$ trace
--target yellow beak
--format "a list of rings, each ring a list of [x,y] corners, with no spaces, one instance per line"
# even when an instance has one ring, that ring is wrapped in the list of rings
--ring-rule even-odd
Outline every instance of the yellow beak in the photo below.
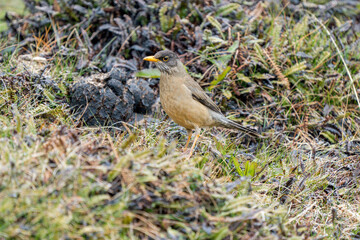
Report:
[[[146,57],[142,60],[154,62],[158,62],[160,60],[158,59],[153,56],[150,56]]]

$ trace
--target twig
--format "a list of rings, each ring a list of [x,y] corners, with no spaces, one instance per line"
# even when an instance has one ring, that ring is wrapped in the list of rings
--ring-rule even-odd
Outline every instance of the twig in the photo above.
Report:
[[[125,45],[132,36],[140,27],[139,25],[138,27],[137,27],[133,30],[132,31],[124,41],[121,46],[118,52],[119,55],[123,49]]]
[[[57,45],[58,48],[60,49],[61,44],[59,34],[57,30],[56,25],[52,16],[51,17],[49,13],[49,19],[50,17],[52,27],[54,31],[56,41]]]
[[[303,211],[301,213],[294,217],[288,220],[286,224],[289,224],[294,221],[303,216],[318,203],[316,201],[309,206]]]

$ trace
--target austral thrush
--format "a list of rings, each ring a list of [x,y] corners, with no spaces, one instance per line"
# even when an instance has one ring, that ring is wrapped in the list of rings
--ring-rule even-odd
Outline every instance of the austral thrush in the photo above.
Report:
[[[192,131],[195,130],[196,137],[195,138],[190,151],[190,157],[193,151],[200,134],[200,128],[218,126],[238,130],[253,137],[260,138],[264,138],[254,130],[242,126],[238,123],[226,118],[221,112],[219,108],[192,77],[187,72],[184,66],[176,54],[168,50],[164,50],[159,52],[152,56],[147,57],[143,60],[154,62],[156,66],[161,72],[160,83],[160,98],[161,104],[167,114],[178,124],[186,128],[188,135],[188,139],[185,146],[186,150],[192,135]]]

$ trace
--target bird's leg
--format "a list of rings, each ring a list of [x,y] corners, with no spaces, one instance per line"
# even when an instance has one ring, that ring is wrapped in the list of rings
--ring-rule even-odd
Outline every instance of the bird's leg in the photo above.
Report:
[[[196,143],[200,135],[200,128],[196,127],[195,130],[195,138],[191,148],[190,151],[188,158],[190,158],[192,155],[194,149],[196,145]]]
[[[192,134],[192,130],[188,129],[187,128],[188,138],[183,151],[186,152],[187,148],[191,138]]]

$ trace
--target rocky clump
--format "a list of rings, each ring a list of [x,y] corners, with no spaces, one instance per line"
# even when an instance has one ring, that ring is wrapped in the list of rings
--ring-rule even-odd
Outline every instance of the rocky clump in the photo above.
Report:
[[[124,68],[113,68],[110,72],[105,74],[101,73],[92,75],[81,79],[70,87],[70,105],[86,125],[103,125],[120,126],[122,121],[130,121],[134,119],[134,113],[144,114],[152,112],[152,107],[156,100],[156,94],[147,81],[140,79],[136,79],[133,74]]]

